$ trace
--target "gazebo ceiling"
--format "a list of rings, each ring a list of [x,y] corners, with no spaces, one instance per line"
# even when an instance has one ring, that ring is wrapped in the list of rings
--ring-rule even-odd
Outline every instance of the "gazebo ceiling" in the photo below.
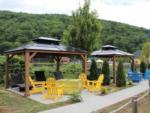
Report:
[[[133,54],[119,50],[117,47],[109,45],[106,45],[102,47],[103,48],[92,52],[91,54],[92,56],[103,57],[107,57],[120,56],[133,56]]]
[[[35,41],[29,44],[27,44],[17,48],[11,50],[5,51],[6,55],[7,53],[20,52],[25,50],[40,51],[44,51],[59,52],[57,53],[61,52],[76,53],[74,52],[79,53],[86,53],[86,51],[82,50],[81,49],[68,46],[63,46],[65,45],[60,44],[60,40],[52,38],[44,37],[39,37],[39,38],[32,40]]]

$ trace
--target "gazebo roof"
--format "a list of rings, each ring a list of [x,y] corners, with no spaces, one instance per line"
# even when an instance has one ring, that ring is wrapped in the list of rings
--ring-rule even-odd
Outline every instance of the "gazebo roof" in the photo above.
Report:
[[[75,52],[82,53],[86,53],[86,51],[82,50],[81,49],[68,46],[63,46],[65,45],[60,44],[60,40],[56,39],[49,37],[51,38],[47,37],[40,37],[38,38],[33,40],[34,42],[27,44],[17,48],[6,51],[4,52],[7,53],[20,52],[26,50],[42,51],[50,51],[54,52],[52,51],[59,52]]]
[[[119,56],[133,56],[133,54],[119,50],[117,47],[109,45],[106,45],[102,47],[102,49],[97,50],[91,53],[93,54],[90,55],[95,56],[102,57],[106,57]]]

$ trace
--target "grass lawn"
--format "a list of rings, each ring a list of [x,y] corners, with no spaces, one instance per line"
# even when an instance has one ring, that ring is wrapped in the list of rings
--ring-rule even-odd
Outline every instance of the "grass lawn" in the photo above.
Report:
[[[1,85],[0,88],[0,113],[36,113],[43,110],[55,108],[60,106],[69,105],[67,104],[72,104],[73,102],[69,100],[64,102],[62,102],[46,105],[39,103],[24,97],[18,95],[5,90]]]
[[[150,97],[148,96],[146,96],[146,97],[139,101],[138,104],[138,113],[150,113]],[[126,100],[125,100],[116,104],[110,106],[100,110],[99,109],[99,113],[107,113],[111,112],[111,111],[116,109],[128,102],[131,98]],[[132,104],[130,104],[118,112],[116,113],[132,113]],[[138,97],[141,97],[144,93],[140,94],[139,93]]]

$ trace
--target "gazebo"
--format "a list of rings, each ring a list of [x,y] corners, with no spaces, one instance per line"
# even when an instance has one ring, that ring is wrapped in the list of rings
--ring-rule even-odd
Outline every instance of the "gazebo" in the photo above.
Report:
[[[60,45],[60,40],[54,38],[48,37],[40,37],[35,39],[34,38],[33,42],[11,50],[5,51],[4,54],[6,55],[5,72],[5,87],[8,88],[9,86],[9,69],[8,71],[9,63],[10,59],[11,59],[16,55],[22,55],[24,56],[25,66],[25,96],[29,96],[29,81],[28,79],[30,75],[30,64],[32,60],[35,56],[42,55],[51,55],[55,56],[56,64],[56,68],[57,72],[59,70],[59,66],[60,62],[62,56],[74,55],[78,55],[82,58],[83,62],[83,72],[87,73],[86,72],[86,71],[87,52],[86,51],[76,48],[62,45],[61,43]]]
[[[132,59],[132,63],[134,63],[134,61],[133,54],[128,53],[120,50],[116,47],[111,45],[106,45],[102,47],[102,49],[97,50],[91,53],[91,55],[95,57],[108,58],[112,58],[113,62],[113,83],[117,82],[116,81],[116,74],[115,72],[116,68],[115,70],[116,64],[116,57],[128,57]]]

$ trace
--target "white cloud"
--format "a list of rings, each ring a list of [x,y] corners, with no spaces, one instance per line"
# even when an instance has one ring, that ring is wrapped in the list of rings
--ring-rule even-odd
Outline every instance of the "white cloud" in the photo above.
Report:
[[[97,10],[99,17],[102,19],[117,21],[134,25],[147,28],[150,28],[150,13],[149,15],[150,7],[150,0],[92,0],[91,4],[91,8],[93,11],[93,9]],[[68,14],[70,15],[72,11],[77,9],[79,7],[79,3],[82,7],[84,0],[0,0],[0,10],[10,10],[20,12],[39,13],[53,13],[64,14]]]

